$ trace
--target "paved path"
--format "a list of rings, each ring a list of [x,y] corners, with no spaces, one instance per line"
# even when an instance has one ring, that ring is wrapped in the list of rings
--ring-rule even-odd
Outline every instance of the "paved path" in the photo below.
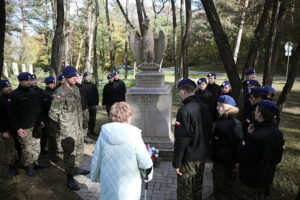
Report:
[[[154,168],[154,175],[153,179],[149,184],[147,192],[147,199],[158,200],[177,200],[176,196],[177,178],[175,171],[169,161],[161,161],[159,167]],[[76,176],[75,178],[80,185],[80,190],[76,192],[82,199],[87,200],[99,200],[99,183],[90,182],[89,175],[86,176]],[[208,197],[212,192],[212,173],[211,175],[212,163],[207,163],[205,167],[204,178],[203,195],[204,199]],[[81,167],[85,169],[90,169],[91,157],[85,156],[82,163]],[[142,188],[142,193],[141,200],[145,199],[144,198],[144,185]]]

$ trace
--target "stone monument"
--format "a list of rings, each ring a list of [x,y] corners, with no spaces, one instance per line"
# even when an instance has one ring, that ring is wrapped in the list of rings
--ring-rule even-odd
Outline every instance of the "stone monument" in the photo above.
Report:
[[[137,30],[130,33],[130,46],[137,64],[138,69],[142,70],[142,72],[136,74],[136,85],[128,89],[126,95],[126,100],[133,108],[134,114],[132,120],[132,124],[136,126],[142,130],[142,135],[145,143],[152,145],[158,148],[162,151],[172,151],[174,138],[171,128],[172,110],[172,89],[170,85],[165,84],[165,74],[160,71],[161,66],[166,48],[167,48],[167,38],[165,32],[161,30],[158,37],[155,38],[152,31],[149,27],[149,18],[143,21],[144,33],[141,37]]]

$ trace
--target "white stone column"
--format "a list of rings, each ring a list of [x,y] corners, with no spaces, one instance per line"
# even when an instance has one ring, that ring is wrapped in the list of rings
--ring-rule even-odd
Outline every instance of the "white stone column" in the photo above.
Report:
[[[13,74],[16,76],[19,74],[18,64],[16,63],[12,63]]]
[[[21,65],[22,71],[23,72],[27,72],[26,65],[24,64]]]
[[[33,66],[34,65],[30,64],[28,66],[28,72],[32,74],[33,74]]]
[[[8,77],[8,70],[7,65],[5,62],[3,65],[3,75],[6,77]]]

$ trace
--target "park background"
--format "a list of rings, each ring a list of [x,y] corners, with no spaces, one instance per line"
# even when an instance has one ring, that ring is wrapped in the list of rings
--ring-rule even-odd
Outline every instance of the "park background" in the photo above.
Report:
[[[0,73],[4,79],[9,79],[12,83],[14,89],[19,85],[12,69],[13,63],[17,64],[19,72],[23,71],[22,64],[27,72],[29,64],[33,66],[33,72],[37,75],[40,87],[44,88],[43,80],[46,76],[58,74],[65,65],[74,65],[81,73],[85,71],[93,71],[93,80],[97,83],[100,95],[106,81],[106,74],[120,69],[123,80],[129,88],[135,84],[134,76],[139,70],[128,68],[127,65],[134,67],[135,63],[128,42],[128,35],[134,29],[141,30],[139,13],[150,18],[151,26],[155,35],[162,29],[168,34],[168,46],[162,66],[166,75],[167,83],[175,86],[177,81],[184,77],[189,77],[196,81],[199,77],[206,77],[207,73],[201,72],[215,72],[222,73],[217,79],[217,83],[230,79],[234,88],[239,88],[245,68],[252,67],[258,71],[259,81],[271,85],[276,88],[276,102],[282,95],[280,105],[283,109],[280,127],[284,134],[286,145],[282,161],[278,168],[274,183],[271,199],[294,199],[300,184],[300,82],[295,76],[299,75],[300,55],[300,0],[218,0],[212,1],[206,0],[62,0],[0,0]],[[41,171],[41,176],[28,180],[24,174],[7,182],[7,185],[0,184],[0,194],[16,195],[21,198],[23,194],[28,199],[61,199],[64,195],[70,199],[76,199],[70,191],[65,190],[62,170],[52,167],[50,171]],[[108,121],[104,109],[99,109],[97,117],[97,132],[101,125]],[[173,93],[173,121],[180,102],[175,87]],[[284,46],[290,40],[293,44],[291,57],[285,56]],[[286,78],[287,62],[289,58],[289,75]],[[88,149],[92,149],[94,145],[88,145]],[[281,95],[282,90],[286,91]]]

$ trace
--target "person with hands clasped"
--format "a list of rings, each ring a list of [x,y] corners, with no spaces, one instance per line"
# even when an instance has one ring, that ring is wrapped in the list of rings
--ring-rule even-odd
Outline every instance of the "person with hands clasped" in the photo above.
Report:
[[[202,186],[205,161],[209,154],[212,125],[212,123],[209,112],[209,108],[196,97],[195,92],[196,85],[195,82],[187,78],[180,81],[177,86],[178,88],[178,93],[182,100],[182,104],[177,113],[175,127],[175,139],[174,148],[173,167],[175,168],[177,175],[177,199],[184,200],[196,199],[201,200],[202,198]]]

